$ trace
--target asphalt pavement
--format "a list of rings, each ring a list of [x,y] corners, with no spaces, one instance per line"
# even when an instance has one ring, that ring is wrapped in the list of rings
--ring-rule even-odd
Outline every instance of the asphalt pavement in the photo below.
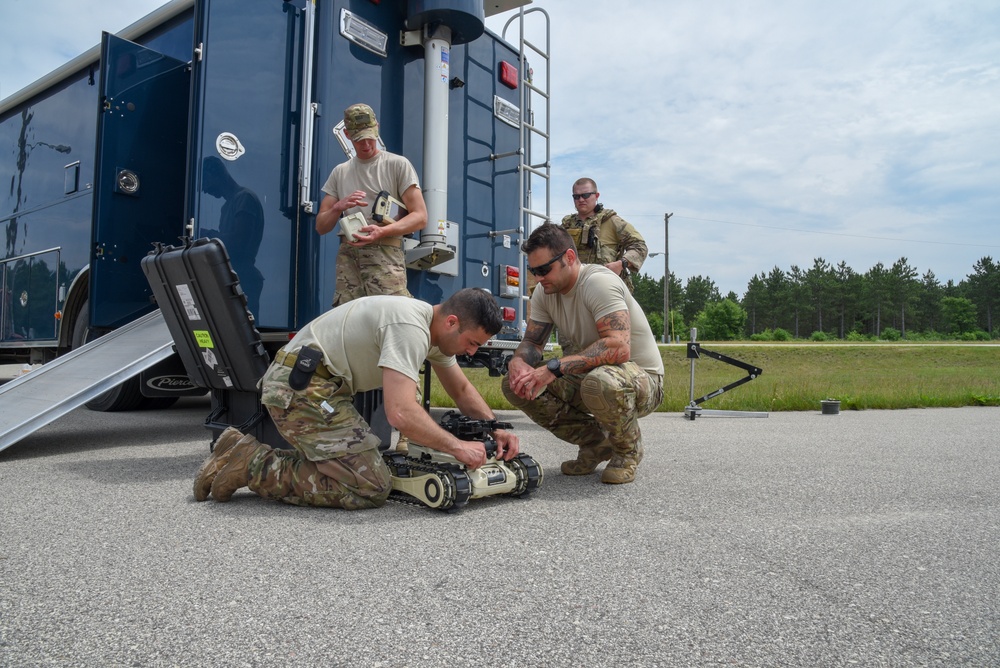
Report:
[[[1000,666],[1000,408],[973,408],[888,411],[772,413],[768,418],[701,417],[692,422],[673,412],[642,419],[646,453],[635,484],[603,486],[598,475],[574,478],[559,474],[559,463],[575,452],[516,412],[503,413],[523,439],[521,447],[546,469],[543,485],[529,498],[489,497],[451,514],[398,504],[360,512],[289,507],[240,491],[229,504],[193,501],[192,477],[208,451],[207,400],[187,398],[171,410],[112,414],[77,410],[0,454],[0,666],[978,666]]]

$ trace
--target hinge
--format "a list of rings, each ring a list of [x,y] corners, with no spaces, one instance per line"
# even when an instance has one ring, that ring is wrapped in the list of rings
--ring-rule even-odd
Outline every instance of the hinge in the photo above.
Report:
[[[204,44],[205,43],[201,42],[194,48],[194,59],[199,62],[201,62],[203,58]]]

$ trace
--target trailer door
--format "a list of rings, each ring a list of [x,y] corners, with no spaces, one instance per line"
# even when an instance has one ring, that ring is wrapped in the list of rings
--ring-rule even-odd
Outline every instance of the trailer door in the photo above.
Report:
[[[102,42],[97,166],[95,178],[93,254],[91,258],[90,301],[90,323],[96,327],[117,327],[154,308],[150,289],[140,267],[140,261],[151,249],[154,242],[175,243],[184,232],[184,195],[187,125],[190,73],[188,64],[105,32]]]
[[[292,326],[295,309],[294,273],[298,226],[297,169],[303,16],[301,4],[279,0],[255,0],[252,5],[243,0],[203,0],[197,4],[195,38],[201,57],[193,62],[193,105],[187,217],[194,221],[195,237],[217,237],[223,241],[259,329],[288,329]]]

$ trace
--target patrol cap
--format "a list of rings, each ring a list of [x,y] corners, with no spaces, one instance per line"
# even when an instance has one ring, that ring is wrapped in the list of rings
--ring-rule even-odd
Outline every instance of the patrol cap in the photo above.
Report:
[[[371,107],[365,104],[354,104],[347,108],[344,113],[345,131],[349,139],[353,141],[359,141],[363,139],[376,139],[378,136],[378,125],[376,117]]]

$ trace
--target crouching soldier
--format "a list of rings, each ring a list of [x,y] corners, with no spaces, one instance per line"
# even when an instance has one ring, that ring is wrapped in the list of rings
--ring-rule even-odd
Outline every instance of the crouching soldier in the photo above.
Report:
[[[589,475],[603,462],[610,460],[602,474],[602,483],[632,483],[644,454],[638,419],[656,410],[663,398],[663,362],[644,312],[615,273],[600,265],[581,264],[569,233],[558,225],[546,224],[537,228],[522,246],[529,264],[528,269],[539,280],[530,300],[530,317],[525,336],[509,363],[509,371],[501,386],[509,402],[556,436],[580,447],[576,459],[563,462],[561,468],[564,475]],[[541,364],[544,347],[555,325],[579,352]]]

